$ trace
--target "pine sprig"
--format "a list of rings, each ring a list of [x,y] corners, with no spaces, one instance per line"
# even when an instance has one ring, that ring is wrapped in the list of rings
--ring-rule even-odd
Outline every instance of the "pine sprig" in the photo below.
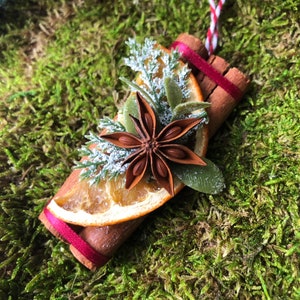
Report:
[[[99,120],[98,128],[101,132],[104,128],[105,129],[109,132],[121,132],[126,131],[126,130],[122,123],[114,120],[108,117],[105,117]]]
[[[155,47],[155,43],[152,39],[146,38],[143,44],[137,43],[135,39],[129,39],[126,44],[128,45],[130,52],[130,56],[124,59],[124,63],[128,66],[134,71],[140,73],[141,78],[144,82],[144,86],[148,91],[152,97],[155,105],[159,105],[159,99],[156,94],[157,88],[153,80],[158,72],[159,66],[157,62],[158,58],[162,55],[162,51]]]
[[[85,136],[87,138],[88,142],[79,150],[82,157],[86,157],[88,158],[75,163],[75,169],[82,169],[81,174],[81,178],[89,180],[90,184],[95,184],[104,178],[111,179],[125,172],[126,168],[122,164],[125,158],[131,154],[132,150],[118,147],[101,138],[98,134],[92,133]],[[125,131],[124,126],[119,122],[106,117],[106,118],[100,120],[98,127],[101,130],[105,128],[108,132],[121,132]]]
[[[180,57],[180,53],[176,50],[172,50],[170,54],[166,53],[155,45],[157,44],[152,39],[146,38],[143,44],[139,44],[133,39],[129,39],[127,42],[130,52],[130,56],[124,60],[125,64],[130,67],[134,71],[139,72],[140,76],[143,81],[142,89],[145,89],[145,93],[149,94],[151,98],[151,103],[161,119],[162,123],[169,123],[171,116],[170,109],[164,105],[165,102],[166,92],[164,83],[166,78],[172,78],[178,85],[182,91],[183,99],[187,99],[189,97],[190,93],[187,82],[190,70],[187,66],[181,66],[179,61]],[[157,76],[159,71],[159,64],[157,63],[158,59],[162,60],[164,66],[162,72],[162,76]],[[133,91],[136,91],[134,85],[130,85]]]

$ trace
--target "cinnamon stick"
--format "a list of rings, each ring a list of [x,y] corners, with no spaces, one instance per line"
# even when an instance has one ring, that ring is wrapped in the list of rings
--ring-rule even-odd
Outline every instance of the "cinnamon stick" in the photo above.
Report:
[[[201,88],[201,90],[203,94],[204,100],[207,101],[208,96],[212,93],[217,86],[217,83],[212,79],[207,76],[206,76],[201,72],[200,71],[196,77],[199,84]],[[211,55],[207,60],[208,63],[216,70],[223,75],[227,72],[230,66],[229,65],[224,59],[220,57],[215,55]]]
[[[203,59],[207,60],[209,56],[208,53],[208,52],[204,44],[201,40],[193,36],[186,33],[182,33],[177,37],[176,41],[184,43],[190,47],[190,49],[191,49],[201,56]]]
[[[194,51],[204,59],[206,60],[210,57],[209,56],[208,52],[204,44],[201,40],[191,35],[185,33],[181,33],[177,38],[176,41],[181,42],[187,45]],[[187,62],[192,71],[195,76],[199,73],[199,70],[194,66],[187,60],[183,57],[182,59],[186,64]]]
[[[109,226],[95,227],[86,227],[81,231],[80,236],[96,250],[96,251],[109,258],[114,254],[117,250],[129,237],[139,226],[143,221],[146,217],[142,217],[133,220],[114,225]],[[98,266],[96,265],[86,257],[71,244],[69,248],[75,258],[92,271],[96,270]]]
[[[110,258],[115,252],[143,221],[146,217],[142,217],[134,220],[110,226],[98,227],[90,227],[82,228],[80,235],[94,250]],[[235,99],[212,80],[194,68],[192,70],[196,73],[196,77],[203,93],[204,98],[212,104],[207,111],[210,119],[209,126],[210,137],[212,137],[238,103],[239,99]],[[230,68],[229,64],[223,59],[212,54],[209,58],[204,44],[198,39],[188,34],[184,33],[179,35],[176,40],[185,44],[191,49],[197,53],[209,63],[215,69],[222,74],[231,82],[240,89],[241,95],[244,94],[249,84],[249,79],[241,72],[235,68]],[[70,249],[74,256],[84,265],[93,271],[98,267],[71,244]],[[56,236],[60,238],[62,237],[51,224],[42,212],[39,218],[49,230]]]
[[[232,111],[238,103],[240,99],[235,99],[229,94],[225,92],[220,86],[216,86],[212,91],[210,95],[208,96],[207,101],[211,103],[211,106],[207,110],[207,112],[211,121],[209,128],[209,136],[212,137],[221,126],[228,117]],[[231,68],[225,73],[224,77],[235,84],[241,91],[245,92],[250,82],[248,78],[241,72],[236,68]]]

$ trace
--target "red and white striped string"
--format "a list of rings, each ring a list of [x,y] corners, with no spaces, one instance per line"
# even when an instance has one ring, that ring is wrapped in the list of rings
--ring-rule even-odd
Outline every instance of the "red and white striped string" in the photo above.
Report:
[[[222,8],[225,2],[225,0],[220,0],[217,5],[216,5],[214,0],[208,0],[210,7],[210,11],[211,21],[210,26],[207,33],[207,36],[205,44],[207,51],[208,49],[209,54],[213,53],[217,46],[218,38],[218,21],[221,11]]]

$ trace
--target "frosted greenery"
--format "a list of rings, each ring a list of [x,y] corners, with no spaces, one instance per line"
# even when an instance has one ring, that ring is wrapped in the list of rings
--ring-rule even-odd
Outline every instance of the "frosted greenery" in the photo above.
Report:
[[[81,178],[88,179],[90,184],[94,184],[105,178],[111,179],[125,172],[126,168],[122,164],[126,157],[131,154],[132,150],[118,147],[106,141],[97,134],[91,132],[85,136],[88,141],[85,145],[81,147],[80,152],[81,156],[86,156],[90,159],[77,162],[75,168],[79,168],[82,169],[81,174]],[[99,121],[99,129],[101,132],[104,128],[109,132],[124,132],[126,128],[120,123],[107,117]],[[90,147],[92,145],[95,147]]]
[[[135,39],[130,39],[126,42],[129,47],[129,57],[124,59],[125,64],[130,67],[133,71],[138,72],[143,83],[140,88],[144,89],[144,93],[139,89],[142,93],[152,105],[157,112],[160,119],[161,123],[165,125],[170,122],[172,115],[169,105],[166,105],[166,96],[165,81],[170,78],[175,81],[181,91],[183,100],[188,98],[190,94],[190,91],[187,86],[187,80],[191,70],[185,65],[180,67],[180,53],[176,50],[172,50],[169,54],[157,47],[157,43],[153,40],[146,37],[143,44],[138,43]],[[157,76],[160,66],[157,62],[159,58],[162,62],[163,67],[162,72],[162,76]],[[138,89],[133,82],[130,86],[134,92],[138,90]]]

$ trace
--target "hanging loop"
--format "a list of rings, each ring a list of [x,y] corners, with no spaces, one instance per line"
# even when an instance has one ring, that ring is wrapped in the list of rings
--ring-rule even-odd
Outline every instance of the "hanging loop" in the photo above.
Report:
[[[210,15],[211,19],[210,26],[207,32],[207,36],[205,44],[205,46],[210,56],[213,53],[217,46],[218,38],[218,21],[221,11],[222,8],[225,2],[225,0],[220,0],[216,6],[214,0],[208,0],[210,7]]]

